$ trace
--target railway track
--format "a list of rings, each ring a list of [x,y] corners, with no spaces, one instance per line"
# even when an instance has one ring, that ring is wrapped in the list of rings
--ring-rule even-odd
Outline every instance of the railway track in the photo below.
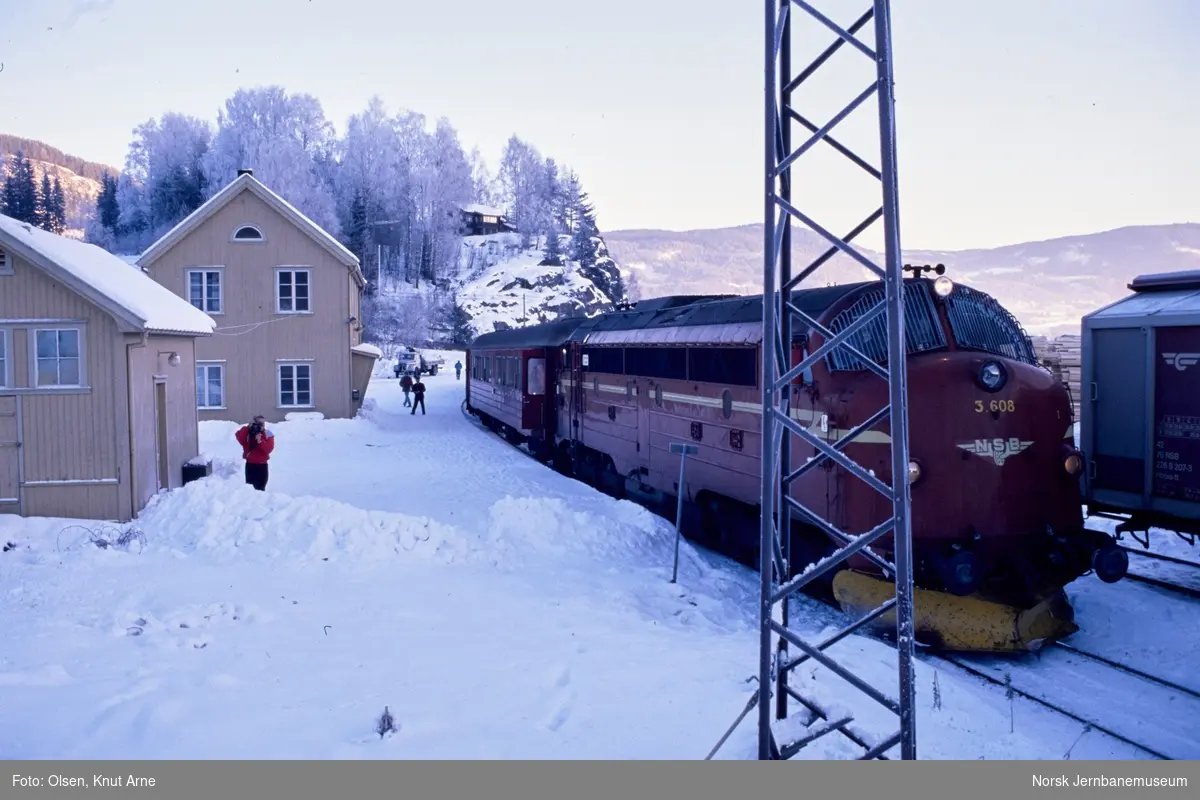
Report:
[[[1005,659],[944,654],[923,657],[928,661],[943,661],[967,673],[1071,719],[1160,760],[1193,760],[1200,757],[1200,731],[1195,722],[1200,714],[1200,692],[1174,683],[1105,657],[1066,645],[1052,646],[1038,658],[1017,661]],[[1147,709],[1170,709],[1169,712],[1148,713]]]
[[[1130,555],[1131,569],[1126,575],[1126,579],[1160,588],[1196,599],[1200,599],[1200,563],[1165,554],[1132,548],[1124,545],[1118,545]],[[1183,580],[1170,580],[1161,576],[1151,575],[1141,571],[1133,572],[1134,556],[1163,565],[1169,565],[1167,571],[1169,577]],[[1178,568],[1171,570],[1169,566]]]
[[[1164,637],[1153,633],[1154,627],[1191,620],[1197,607],[1193,595],[1175,590],[1172,597],[1136,585],[1136,580],[1118,598],[1102,591],[1082,589],[1078,601],[1097,615],[1095,632],[1089,634],[1086,620],[1083,630],[1071,637],[1076,643],[1052,642],[1033,655],[1011,656],[930,652],[926,657],[932,664],[940,660],[1100,732],[1134,747],[1155,758],[1190,760],[1200,758],[1200,682],[1188,665],[1194,651],[1194,636]],[[1150,613],[1153,628],[1139,636],[1134,627]],[[1114,631],[1133,630],[1131,635],[1112,638]],[[1099,607],[1092,605],[1098,597],[1106,598]]]

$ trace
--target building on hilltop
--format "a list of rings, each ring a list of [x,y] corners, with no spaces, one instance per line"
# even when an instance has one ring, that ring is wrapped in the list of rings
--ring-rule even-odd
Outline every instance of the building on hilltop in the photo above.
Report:
[[[516,228],[510,224],[502,210],[478,204],[459,204],[461,224],[460,231],[463,236],[476,236],[500,233],[515,232]]]

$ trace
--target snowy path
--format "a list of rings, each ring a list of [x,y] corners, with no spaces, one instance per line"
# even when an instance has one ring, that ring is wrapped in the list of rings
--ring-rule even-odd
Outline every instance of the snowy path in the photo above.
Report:
[[[463,386],[450,373],[427,379],[429,415],[409,415],[394,380],[374,379],[363,419],[280,423],[269,491],[256,493],[241,482],[232,422],[202,424],[202,446],[219,459],[214,477],[158,497],[139,521],[146,545],[98,550],[64,520],[0,518],[0,540],[14,544],[0,560],[0,758],[703,758],[752,693],[757,660],[755,574],[683,543],[679,586],[669,585],[673,532],[668,524],[630,503],[618,502],[540,466],[461,417]],[[1029,702],[1005,700],[1003,690],[918,663],[918,745],[923,758],[1140,758],[1146,755]],[[884,736],[895,727],[895,717],[814,664],[796,671],[800,690],[835,709],[852,709],[857,729]],[[894,685],[895,653],[883,643],[855,636],[831,648],[830,653],[884,686]],[[717,757],[753,757],[754,728],[747,720]],[[801,759],[854,756],[836,734],[801,752]],[[829,609],[797,605],[814,633],[838,624]],[[386,704],[400,728],[383,741],[371,729]]]

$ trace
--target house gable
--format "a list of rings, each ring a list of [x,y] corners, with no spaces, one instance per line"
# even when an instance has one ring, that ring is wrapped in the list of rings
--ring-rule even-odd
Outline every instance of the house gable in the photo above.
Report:
[[[194,297],[218,322],[217,334],[196,346],[197,368],[203,375],[200,418],[242,419],[261,412],[272,422],[301,407],[318,410],[330,417],[353,415],[351,348],[357,341],[354,330],[362,289],[350,270],[314,237],[259,194],[246,188],[227,200],[154,258],[142,258],[150,278],[189,301]],[[283,386],[306,386],[305,397],[288,396]]]
[[[138,265],[146,269],[199,231],[205,230],[203,235],[218,240],[222,235],[211,230],[222,223],[228,228],[228,220],[218,220],[226,208],[238,202],[244,202],[247,195],[253,196],[274,213],[270,216],[281,220],[324,250],[336,261],[349,269],[360,287],[365,285],[358,258],[326,231],[307,218],[283,198],[248,173],[240,176],[217,193],[148,248],[137,261]],[[245,218],[223,233],[227,242],[250,245],[270,244],[272,232],[252,219]]]
[[[122,260],[98,247],[45,231],[0,214],[0,247],[8,275],[12,275],[14,260],[19,259],[30,268],[37,271],[112,317],[121,329],[128,332],[159,332],[198,336],[210,335],[213,329],[212,320],[176,298],[142,274],[130,271]]]

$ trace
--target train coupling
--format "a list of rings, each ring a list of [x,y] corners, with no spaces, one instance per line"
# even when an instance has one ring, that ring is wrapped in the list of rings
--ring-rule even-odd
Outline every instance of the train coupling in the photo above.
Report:
[[[1025,609],[981,598],[977,595],[963,596],[913,587],[914,634],[918,643],[932,650],[1002,653],[1035,652],[1047,643],[1067,636],[1079,630],[1074,621],[1074,613],[1064,593],[1059,591],[1031,608]],[[861,615],[868,613],[895,596],[895,583],[845,568],[834,576],[833,594],[844,612]],[[896,619],[894,608],[869,624],[875,632],[894,638]]]

